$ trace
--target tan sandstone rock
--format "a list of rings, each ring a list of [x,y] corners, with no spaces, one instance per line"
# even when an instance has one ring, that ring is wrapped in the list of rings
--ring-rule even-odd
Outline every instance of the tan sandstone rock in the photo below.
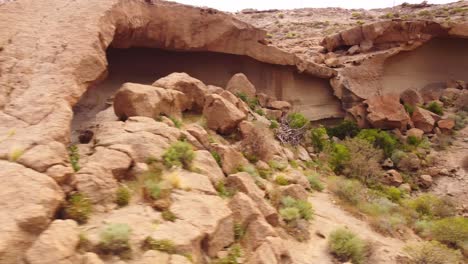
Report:
[[[203,110],[203,114],[206,118],[208,128],[215,130],[220,133],[224,134],[228,134],[232,132],[237,126],[240,122],[246,118],[246,114],[241,111],[234,105],[222,97],[215,94],[213,94],[206,97],[206,102]]]
[[[420,107],[416,107],[412,115],[412,120],[414,124],[415,127],[420,129],[426,133],[428,133],[432,131],[434,127],[435,121],[433,117],[432,116],[431,112]]]
[[[205,150],[199,150],[195,152],[195,157],[192,163],[192,166],[199,170],[199,173],[204,175],[208,177],[213,185],[216,186],[217,183],[224,180],[224,174],[222,170],[216,161],[211,153]]]
[[[56,220],[50,224],[48,229],[43,232],[26,253],[26,260],[32,264],[71,264],[72,262],[71,258],[75,255],[75,250],[79,240],[79,233],[78,224],[72,220]]]
[[[424,131],[420,129],[416,128],[412,128],[408,130],[406,134],[409,137],[414,137],[418,139],[422,139],[423,135],[424,135]]]
[[[451,119],[442,119],[437,122],[437,126],[440,128],[443,133],[447,134],[451,132],[455,126],[455,121]]]
[[[365,101],[368,106],[368,113],[367,118],[371,125],[376,128],[386,129],[390,129],[397,128],[401,130],[405,130],[408,123],[409,123],[410,119],[403,106],[399,101],[399,96],[393,95],[386,95],[384,96],[379,96],[373,97]]]
[[[254,86],[243,73],[237,73],[230,79],[226,86],[226,90],[234,94],[242,93],[246,95],[250,98],[254,98],[256,94],[256,90]]]
[[[225,145],[218,144],[216,143],[217,144],[212,144],[212,147],[215,152],[219,154],[221,158],[222,168],[223,172],[226,174],[231,174],[237,172],[238,169],[249,164],[248,160],[244,157],[242,153],[236,150],[234,147]]]
[[[208,256],[214,257],[221,250],[234,242],[233,223],[232,213],[227,204],[222,198],[212,195],[205,195],[188,192],[177,192],[171,195],[173,202],[171,206],[171,211],[181,220],[189,223],[200,230],[208,236],[206,243]]]
[[[168,89],[176,90],[181,92],[185,95],[188,100],[188,109],[192,109],[200,112],[203,108],[205,103],[205,97],[208,92],[207,87],[199,80],[192,77],[185,73],[174,73],[157,80],[151,85],[158,87],[162,87]]]
[[[148,85],[144,85],[131,83],[125,83],[116,94],[113,103],[115,113],[121,120],[125,120],[129,117],[136,116],[144,116],[154,118],[162,114],[179,118],[181,117],[181,112],[187,109],[189,106],[185,95],[178,91],[161,88]]]
[[[278,214],[274,207],[271,205],[264,199],[265,193],[257,186],[252,178],[249,174],[244,172],[239,173],[230,175],[227,178],[227,186],[228,186],[246,194],[255,202],[267,221],[274,226],[278,225],[279,221]]]
[[[403,183],[403,179],[401,175],[398,171],[391,169],[393,170],[388,170],[384,175],[384,182],[389,185],[398,187],[399,186]]]

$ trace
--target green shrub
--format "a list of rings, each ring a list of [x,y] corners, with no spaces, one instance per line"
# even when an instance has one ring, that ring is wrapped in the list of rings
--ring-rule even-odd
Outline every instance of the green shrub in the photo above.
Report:
[[[116,204],[120,206],[124,206],[128,205],[131,197],[131,193],[129,188],[125,186],[121,186],[117,189],[116,196]]]
[[[260,108],[259,108],[255,110],[256,113],[261,116],[264,116],[265,114],[264,110]]]
[[[312,189],[313,189],[320,192],[323,191],[324,187],[317,174],[311,174],[313,175],[308,175],[307,178]]]
[[[180,120],[174,117],[169,116],[169,119],[173,122],[175,127],[177,128],[181,128],[183,124],[184,123]]]
[[[283,211],[286,216],[284,216],[281,212],[282,210],[280,210],[280,213],[285,219],[285,220],[290,221],[295,220],[301,218],[306,220],[310,220],[313,218],[313,214],[314,212],[312,206],[308,201],[300,200],[295,199],[289,196],[288,196],[281,199],[281,203],[282,209],[289,209],[287,210],[283,210]],[[290,208],[297,209],[298,216],[296,218],[292,219],[293,218],[291,217],[296,215],[295,211]]]
[[[292,128],[297,129],[305,127],[309,122],[309,121],[303,114],[299,113],[289,113],[287,117],[289,125]]]
[[[429,232],[432,238],[446,244],[450,246],[457,246],[462,247],[464,243],[468,242],[468,218],[460,217],[449,217],[433,222],[430,228],[429,227]]]
[[[320,152],[324,150],[328,145],[329,144],[328,139],[326,128],[322,127],[318,127],[318,128],[311,129],[310,135],[312,143],[313,146],[316,151]]]
[[[381,179],[383,172],[380,163],[384,158],[383,151],[374,147],[371,143],[363,139],[357,138],[348,138],[342,143],[348,152],[346,157],[342,155],[339,167],[341,169],[337,172],[342,172],[345,176],[358,179],[368,185],[378,183]]]
[[[280,162],[275,160],[272,160],[268,162],[269,165],[271,169],[275,170],[276,171],[282,171],[286,170],[287,166],[288,166],[287,163]]]
[[[245,236],[246,230],[246,229],[242,224],[238,223],[234,223],[234,237],[235,241],[239,241]]]
[[[422,139],[421,139],[416,136],[415,136],[409,135],[411,136],[408,136],[406,141],[407,141],[408,144],[414,146],[418,146],[422,141]]]
[[[337,143],[333,145],[332,149],[333,149],[331,153],[330,152],[329,163],[331,169],[337,173],[341,173],[345,166],[345,165],[350,159],[351,158],[350,153],[348,149],[345,145]]]
[[[235,193],[235,191],[231,190],[228,188],[226,188],[225,183],[223,181],[219,181],[215,186],[215,188],[220,196],[226,198],[232,197]]]
[[[222,167],[222,159],[219,153],[215,151],[211,151],[211,154],[216,161],[219,166]]]
[[[275,182],[279,185],[283,186],[288,185],[290,184],[287,178],[283,175],[279,175],[275,177]]]
[[[335,177],[330,179],[329,189],[342,200],[352,205],[357,205],[363,201],[365,201],[365,195],[366,191],[363,185],[359,181],[355,180],[351,180],[338,177]]]
[[[360,132],[357,136],[357,137],[365,140],[374,145],[374,147],[379,148],[383,150],[386,157],[390,157],[396,148],[398,142],[396,138],[387,132],[376,129],[364,129],[360,131]]]
[[[394,202],[398,202],[402,199],[403,195],[403,194],[402,190],[396,187],[391,186],[389,187],[384,187],[383,190],[384,193],[388,199]]]
[[[115,254],[120,254],[130,250],[129,238],[131,233],[131,228],[126,224],[115,223],[113,224],[109,224],[100,235],[99,249],[106,254],[110,253]]]
[[[177,218],[175,214],[169,210],[164,210],[161,214],[162,218],[167,221],[174,222]]]
[[[76,172],[80,170],[79,162],[80,156],[79,158],[79,153],[78,149],[76,145],[73,145],[69,147],[69,154],[70,160],[72,167],[74,170]]]
[[[462,254],[458,250],[454,250],[449,248],[444,245],[439,243],[436,241],[432,241],[428,242],[422,242],[414,244],[409,245],[404,248],[404,251],[408,254],[410,259],[409,264],[462,264],[463,262]]]
[[[287,207],[279,210],[279,212],[281,216],[284,220],[288,222],[300,219],[300,213],[298,208],[291,207]]]
[[[171,254],[173,254],[177,253],[176,248],[173,241],[166,239],[154,239],[151,237],[147,237],[145,240],[144,244],[144,248],[152,250],[157,250]]]
[[[356,122],[351,121],[349,120],[345,120],[338,125],[333,127],[327,127],[326,130],[327,133],[330,138],[335,137],[339,138],[340,139],[344,139],[347,137],[354,137],[358,134],[360,130]]]
[[[159,183],[153,180],[152,180],[149,179],[144,182],[144,192],[145,192],[147,197],[151,199],[156,200],[160,198],[162,193],[161,187]]]
[[[443,115],[443,106],[436,102],[430,102],[429,104],[424,107],[426,109],[438,115]]]
[[[356,235],[350,231],[345,229],[337,229],[330,234],[329,243],[329,248],[331,253],[335,256],[341,261],[350,261],[354,264],[358,264],[365,263],[368,249],[368,247],[365,242]]]
[[[453,216],[455,213],[455,207],[451,201],[447,199],[443,199],[436,196],[432,194],[423,194],[413,199],[408,199],[403,201],[404,206],[414,211],[418,214],[420,218],[430,218],[428,219],[436,218]]]
[[[237,92],[236,95],[238,97],[243,101],[247,103],[248,103],[249,100],[247,99],[249,99],[247,94],[244,92]]]
[[[412,115],[414,112],[414,106],[410,105],[406,103],[404,105],[405,111],[410,115],[408,116],[412,116]]]
[[[458,111],[455,116],[452,116],[453,121],[454,119],[455,124],[454,129],[456,130],[460,130],[464,128],[467,125],[468,121],[468,113],[464,111]]]
[[[188,142],[179,141],[172,144],[166,151],[163,155],[164,164],[169,168],[176,166],[181,166],[187,169],[190,167],[191,163],[195,156],[195,154],[192,147]]]
[[[279,125],[278,121],[274,120],[270,120],[271,122],[269,128],[272,129],[276,129],[280,126]]]
[[[76,221],[81,224],[87,222],[92,211],[92,206],[91,201],[82,194],[78,193],[74,194],[72,194],[67,201],[67,203],[64,210],[65,216],[65,218],[72,219]]]

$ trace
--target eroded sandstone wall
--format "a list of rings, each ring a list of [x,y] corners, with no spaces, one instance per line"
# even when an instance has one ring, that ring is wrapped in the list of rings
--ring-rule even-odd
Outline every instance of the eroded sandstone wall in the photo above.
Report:
[[[468,39],[443,38],[432,40],[418,48],[412,51],[403,51],[396,55],[387,59],[384,64],[383,68],[382,85],[383,93],[397,93],[409,88],[419,90],[425,87],[438,87],[445,88],[445,81],[450,80],[461,80],[468,81]]]

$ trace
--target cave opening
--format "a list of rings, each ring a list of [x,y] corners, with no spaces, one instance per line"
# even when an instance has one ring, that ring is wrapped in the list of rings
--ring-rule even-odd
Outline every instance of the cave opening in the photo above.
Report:
[[[197,52],[177,51],[149,48],[130,48],[126,49],[108,48],[107,52],[108,68],[108,75],[105,80],[89,88],[74,107],[74,118],[72,122],[72,142],[76,142],[79,132],[91,128],[100,122],[108,120],[116,120],[111,104],[112,97],[125,81],[143,84],[151,84],[158,79],[175,72],[184,72],[208,85],[213,85],[225,88],[228,81],[235,73],[244,73],[255,86],[258,92],[262,92],[281,100],[286,100],[292,103],[295,111],[300,111],[312,120],[341,117],[342,113],[340,102],[334,95],[328,79],[323,79],[305,74],[298,73],[295,67],[269,64],[257,61],[249,57],[245,56],[211,52]]]

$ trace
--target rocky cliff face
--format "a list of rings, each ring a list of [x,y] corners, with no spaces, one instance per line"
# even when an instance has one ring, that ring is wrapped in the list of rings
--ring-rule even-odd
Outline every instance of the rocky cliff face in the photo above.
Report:
[[[139,252],[137,259],[159,260],[163,263],[185,263],[182,253],[199,263],[227,254],[225,248],[233,244],[235,221],[243,222],[246,236],[240,243],[248,251],[248,263],[291,263],[291,258],[280,237],[278,210],[282,205],[273,199],[272,183],[260,178],[255,181],[237,170],[250,162],[242,151],[245,145],[254,149],[262,159],[255,164],[262,171],[276,166],[265,164],[270,160],[286,163],[293,160],[310,161],[309,152],[301,147],[296,154],[279,144],[267,130],[276,124],[268,119],[280,120],[289,111],[301,111],[313,120],[344,117],[346,110],[357,119],[362,118],[377,127],[405,129],[411,122],[397,96],[374,98],[408,88],[422,89],[441,79],[466,79],[466,50],[468,24],[461,22],[447,23],[424,21],[386,21],[360,26],[326,37],[309,57],[267,44],[270,37],[266,32],[223,12],[162,1],[120,0],[47,1],[19,0],[0,4],[0,155],[2,187],[0,194],[0,263],[102,263],[96,254],[76,252],[79,233],[76,222],[53,219],[63,218],[65,201],[76,191],[87,196],[98,212],[83,229],[92,229],[90,241],[92,248],[101,247],[98,234],[105,231],[104,223],[132,218],[136,235],[130,243],[132,247],[160,249],[155,240],[173,239],[177,250],[161,255],[159,251]],[[164,184],[170,184],[175,191],[163,199],[151,199],[151,204],[134,204],[126,210],[115,210],[116,193],[125,178],[151,171],[151,158],[162,161],[165,150],[182,138],[195,146],[197,171],[182,170],[165,174]],[[287,164],[289,184],[274,191],[302,200],[307,198],[308,180]],[[197,124],[180,128],[176,121],[186,110],[204,116],[206,129]],[[436,67],[428,68],[421,61],[440,49],[449,50],[445,55],[428,60],[451,70],[433,78]],[[214,194],[222,191],[218,181],[241,190],[227,202]],[[241,139],[212,139],[240,130]],[[176,222],[169,221],[167,200],[172,201]],[[418,74],[401,79],[411,67],[420,67]],[[68,150],[71,141],[84,143],[79,149]],[[153,230],[153,222],[164,222],[158,230]],[[145,189],[142,195],[147,200],[153,194]],[[273,181],[281,182],[280,168]],[[56,252],[42,259],[41,252]],[[252,101],[244,95],[255,95],[258,101]],[[76,154],[84,157],[78,165]],[[411,87],[415,82],[423,87]]]

